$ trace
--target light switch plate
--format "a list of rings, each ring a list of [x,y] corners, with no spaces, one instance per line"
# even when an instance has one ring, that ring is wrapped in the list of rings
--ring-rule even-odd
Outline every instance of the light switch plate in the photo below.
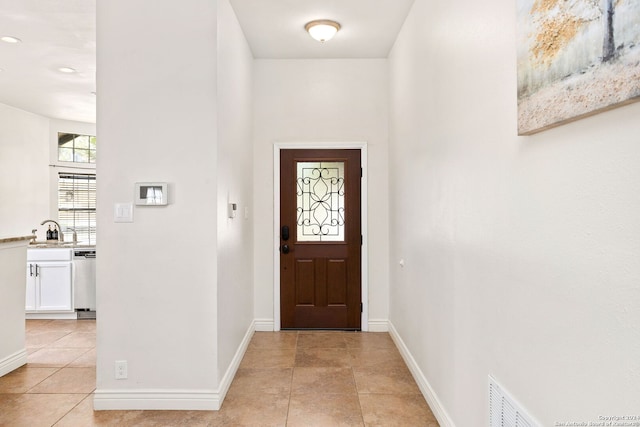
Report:
[[[235,203],[228,203],[228,218],[235,218],[236,216],[237,208],[237,204]]]
[[[133,222],[133,203],[130,202],[126,203],[116,203],[114,206],[114,222],[119,223],[129,223]]]

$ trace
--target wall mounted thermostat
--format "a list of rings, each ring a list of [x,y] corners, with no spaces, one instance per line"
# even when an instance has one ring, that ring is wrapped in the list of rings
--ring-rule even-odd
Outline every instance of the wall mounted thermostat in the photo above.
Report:
[[[167,183],[155,182],[142,182],[135,184],[135,195],[136,205],[151,206],[159,206],[168,204],[168,200]]]

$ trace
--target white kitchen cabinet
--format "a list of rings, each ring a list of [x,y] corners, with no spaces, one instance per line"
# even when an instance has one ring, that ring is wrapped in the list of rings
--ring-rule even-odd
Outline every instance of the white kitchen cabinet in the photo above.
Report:
[[[36,310],[36,276],[34,275],[35,265],[34,263],[29,263],[28,261],[27,265],[26,278],[27,278],[26,285],[26,307],[25,307],[27,311],[32,311]]]
[[[27,252],[26,288],[26,313],[73,313],[72,265],[71,260],[71,249],[34,249]]]

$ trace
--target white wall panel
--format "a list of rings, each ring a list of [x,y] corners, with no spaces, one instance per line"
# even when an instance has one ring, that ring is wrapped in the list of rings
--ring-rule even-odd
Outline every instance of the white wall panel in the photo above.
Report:
[[[203,407],[216,403],[207,396],[218,388],[217,353],[217,162],[218,129],[217,122],[217,3],[204,0],[195,0],[152,7],[145,1],[116,0],[98,3],[98,130],[100,145],[98,165],[98,227],[100,235],[97,263],[97,299],[98,325],[97,392],[122,392],[126,401],[126,392],[167,391],[178,395],[184,391],[205,395]],[[114,223],[113,208],[115,203],[134,201],[134,182],[168,182],[169,202],[165,207],[134,207],[133,223]],[[114,360],[128,360],[128,380],[114,380]],[[179,405],[178,401],[167,402],[167,409]],[[158,407],[148,400],[138,404]],[[111,406],[125,406],[122,400]]]
[[[417,0],[391,55],[390,171],[391,245],[390,320],[453,421],[457,426],[482,425],[488,423],[487,374],[496,377],[543,426],[561,422],[597,422],[600,415],[635,413],[640,392],[640,337],[638,333],[640,293],[640,144],[640,104],[634,104],[528,137],[516,137],[516,60],[514,3],[506,0],[443,2]]]
[[[49,217],[49,119],[2,104],[0,104],[0,236],[9,236],[28,235],[32,229],[39,227],[40,222]]]
[[[217,225],[218,247],[218,355],[219,376],[224,375],[247,330],[253,322],[253,221],[252,191],[253,187],[252,124],[252,75],[253,57],[228,0],[218,0],[218,103],[218,202]],[[235,219],[228,218],[227,207],[228,202],[236,203],[238,208]],[[249,217],[245,219],[245,208],[249,213]]]

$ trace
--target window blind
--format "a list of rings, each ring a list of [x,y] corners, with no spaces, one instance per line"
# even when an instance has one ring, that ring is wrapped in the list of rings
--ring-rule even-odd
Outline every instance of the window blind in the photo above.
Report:
[[[83,174],[59,173],[58,186],[58,221],[63,229],[66,241],[72,241],[72,232],[65,230],[69,227],[75,229],[78,237],[78,242],[92,245],[96,243],[96,178],[95,174]]]

